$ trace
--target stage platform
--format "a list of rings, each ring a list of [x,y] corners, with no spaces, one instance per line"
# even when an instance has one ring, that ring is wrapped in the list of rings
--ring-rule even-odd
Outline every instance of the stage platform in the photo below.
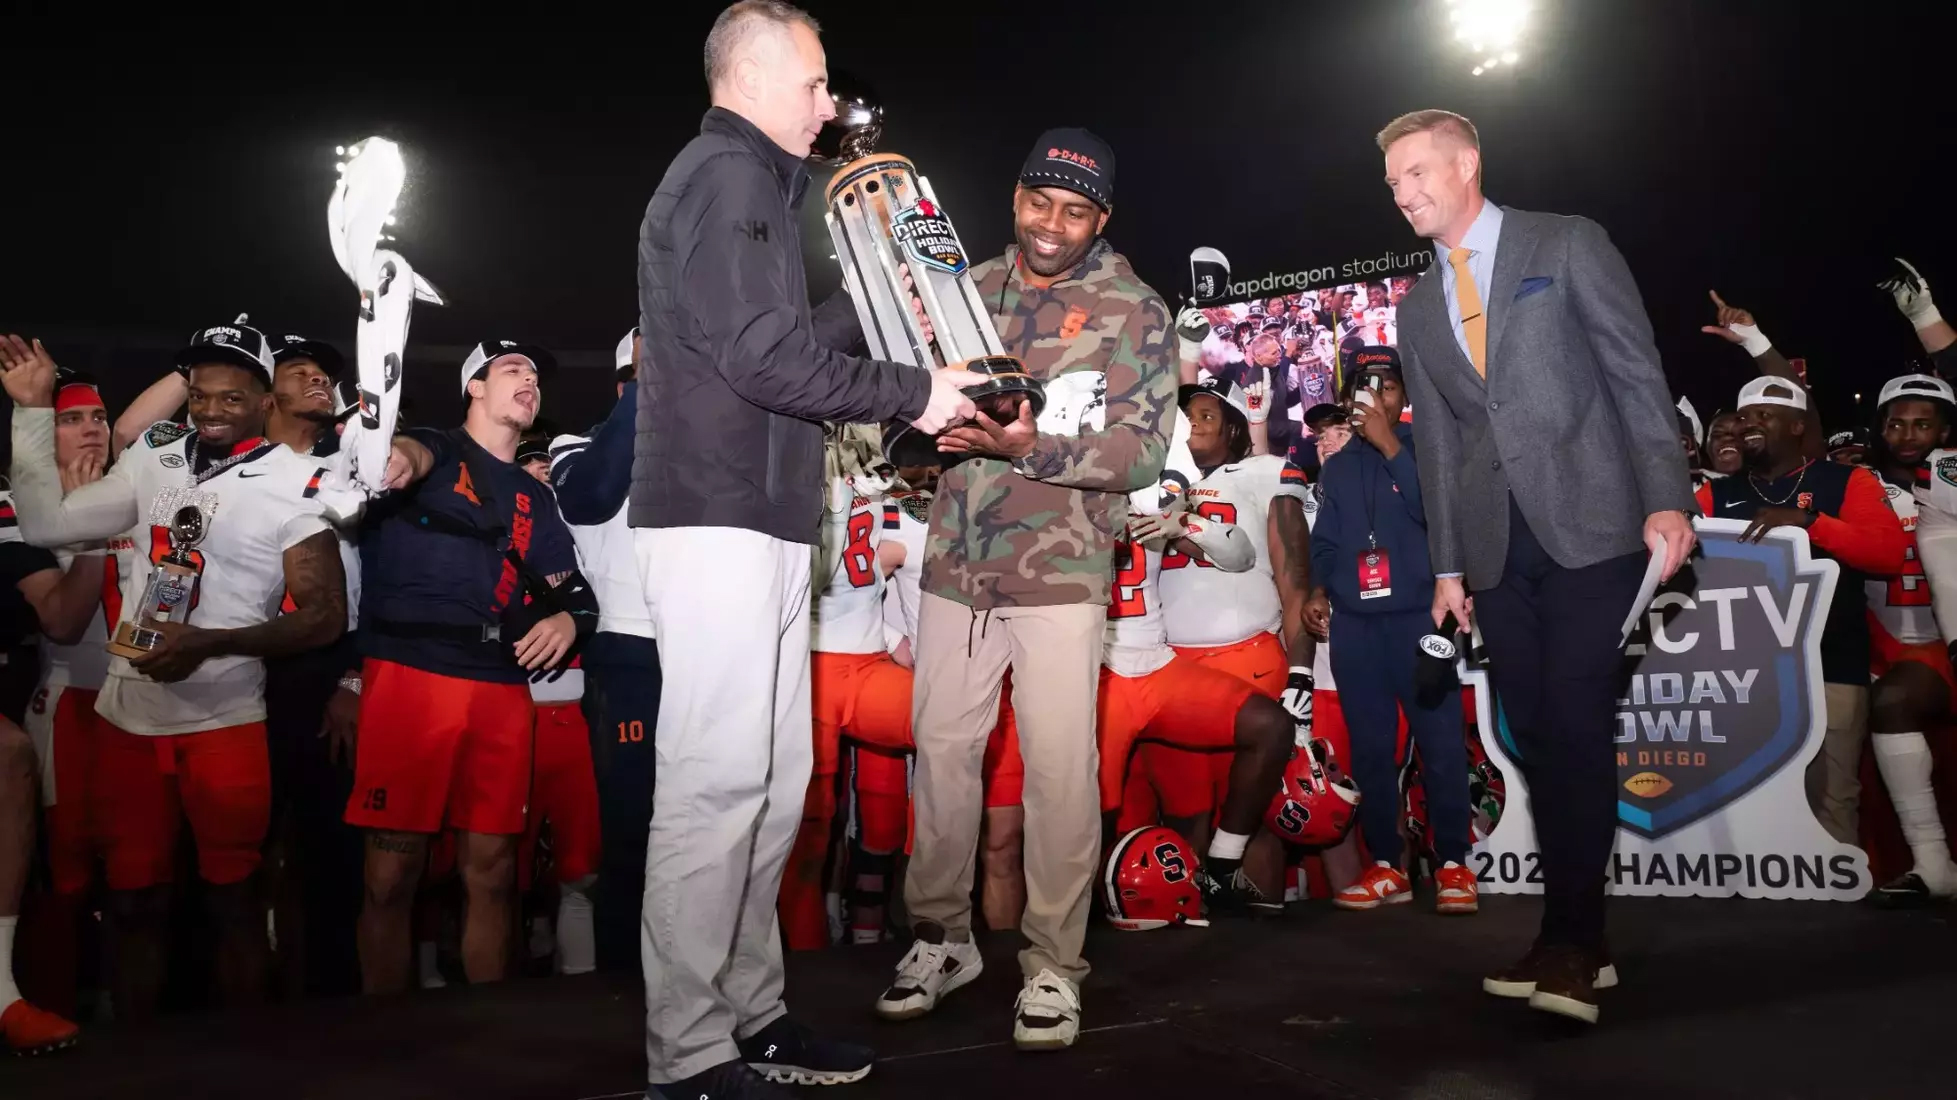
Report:
[[[1478,977],[1526,947],[1538,910],[1533,899],[1485,898],[1479,917],[1439,918],[1424,904],[1352,915],[1315,902],[1278,919],[1131,935],[1096,926],[1088,943],[1095,971],[1085,988],[1085,1034],[1070,1052],[1023,1056],[1010,1047],[1010,1006],[1018,984],[1011,937],[986,941],[987,971],[930,1018],[886,1026],[869,1009],[903,945],[798,954],[790,959],[790,1008],[812,1025],[875,1045],[884,1059],[864,1084],[804,1092],[834,1098],[1209,1100],[1218,1097],[1591,1100],[1607,1098],[1943,1097],[1957,1095],[1948,1070],[1957,1006],[1957,943],[1950,909],[1894,914],[1838,903],[1623,899],[1612,903],[1613,940],[1623,985],[1604,995],[1602,1026],[1587,1030],[1481,994]],[[392,1000],[318,1000],[246,1014],[186,1014],[140,1031],[110,1027],[89,1031],[84,1046],[51,1058],[0,1062],[0,1096],[12,1100],[107,1098],[339,1100],[629,1100],[643,1090],[642,993],[630,976],[592,976],[430,992]]]

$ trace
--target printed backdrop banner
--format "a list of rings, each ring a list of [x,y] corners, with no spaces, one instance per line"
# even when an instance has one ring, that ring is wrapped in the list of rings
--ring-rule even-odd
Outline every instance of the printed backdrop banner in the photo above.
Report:
[[[1826,716],[1818,645],[1839,572],[1833,561],[1812,557],[1805,530],[1779,527],[1757,545],[1739,543],[1740,520],[1695,520],[1703,552],[1659,591],[1631,634],[1624,656],[1627,676],[1617,703],[1618,835],[1607,877],[1611,893],[1826,900],[1859,900],[1871,886],[1864,852],[1830,838],[1808,806],[1804,778],[1805,767],[1820,751]],[[1484,889],[1492,893],[1537,893],[1543,885],[1523,759],[1527,747],[1516,744],[1484,667],[1463,663],[1463,682],[1475,686],[1482,745],[1506,777],[1506,802],[1498,820],[1470,857]]]

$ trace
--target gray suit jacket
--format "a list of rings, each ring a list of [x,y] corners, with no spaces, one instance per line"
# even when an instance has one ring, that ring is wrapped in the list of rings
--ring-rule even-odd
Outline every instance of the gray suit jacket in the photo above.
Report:
[[[1454,339],[1438,260],[1400,303],[1397,320],[1435,572],[1463,572],[1470,591],[1491,588],[1502,579],[1508,546],[1510,493],[1543,549],[1565,568],[1578,568],[1643,549],[1642,523],[1651,512],[1695,509],[1671,398],[1637,287],[1623,258],[1597,223],[1584,218],[1504,208],[1492,286],[1486,287],[1488,376],[1485,384]]]

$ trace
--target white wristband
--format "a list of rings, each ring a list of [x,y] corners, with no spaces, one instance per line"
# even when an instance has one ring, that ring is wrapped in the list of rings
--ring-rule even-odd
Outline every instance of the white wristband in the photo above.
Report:
[[[1763,334],[1758,326],[1735,323],[1728,326],[1730,330],[1741,337],[1742,346],[1750,356],[1757,358],[1773,347],[1771,340]]]
[[[339,687],[357,695],[361,694],[362,688],[362,678],[357,675],[350,674],[342,677],[339,682]]]
[[[1917,331],[1923,331],[1944,321],[1936,305],[1925,295],[1920,298],[1916,309],[1905,314]]]

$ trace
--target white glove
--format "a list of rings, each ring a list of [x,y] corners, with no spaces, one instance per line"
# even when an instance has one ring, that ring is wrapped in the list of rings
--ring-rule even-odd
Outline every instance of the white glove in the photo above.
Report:
[[[1248,422],[1253,425],[1265,423],[1270,415],[1269,398],[1272,379],[1271,367],[1261,368],[1259,380],[1245,387],[1244,393],[1246,401]]]
[[[1732,332],[1741,337],[1741,345],[1750,357],[1758,357],[1773,347],[1772,341],[1764,334],[1758,326],[1734,323],[1727,326]]]
[[[1142,544],[1159,541],[1163,542],[1183,536],[1185,528],[1184,518],[1177,514],[1151,514],[1134,515],[1128,523],[1127,532],[1132,542]]]
[[[1933,301],[1927,282],[1908,261],[1899,257],[1895,259],[1902,271],[1878,284],[1878,288],[1890,294],[1899,309],[1918,331],[1923,330],[1944,320]]]
[[[1184,360],[1195,361],[1200,355],[1202,344],[1212,328],[1201,310],[1192,305],[1184,308],[1177,316],[1176,327],[1180,355]]]

